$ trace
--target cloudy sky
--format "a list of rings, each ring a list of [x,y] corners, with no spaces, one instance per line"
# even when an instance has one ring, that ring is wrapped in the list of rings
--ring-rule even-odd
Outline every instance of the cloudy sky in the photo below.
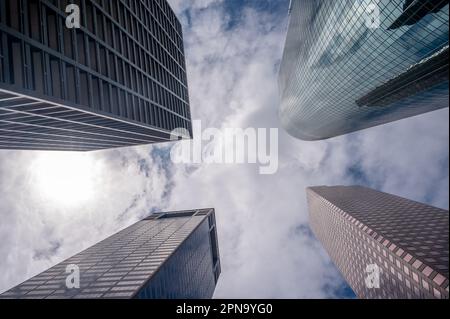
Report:
[[[449,205],[448,109],[427,114],[323,142],[303,142],[290,137],[281,129],[279,135],[279,169],[276,175],[260,175],[257,165],[179,165],[171,163],[168,156],[171,144],[80,154],[0,151],[0,292],[4,291],[138,220],[152,211],[215,207],[216,211],[223,271],[216,292],[216,298],[334,298],[351,296],[339,274],[309,230],[305,188],[313,185],[360,184],[447,209]],[[192,113],[194,119],[201,119],[203,126],[223,129],[229,127],[278,128],[277,72],[283,47],[287,24],[288,0],[271,1],[267,0],[169,0],[184,25]]]

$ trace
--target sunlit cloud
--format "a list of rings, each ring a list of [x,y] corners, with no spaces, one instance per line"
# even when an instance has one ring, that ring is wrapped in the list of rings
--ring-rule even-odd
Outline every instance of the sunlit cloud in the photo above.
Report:
[[[279,169],[276,175],[262,176],[255,165],[187,165],[171,163],[168,145],[146,146],[84,154],[73,153],[69,154],[30,152],[0,152],[0,282],[1,292],[127,226],[152,211],[215,207],[222,266],[223,271],[216,290],[216,298],[326,298],[340,296],[337,290],[344,283],[321,246],[307,231],[308,221],[305,193],[306,186],[360,183],[409,198],[448,208],[448,109],[327,141],[308,143],[293,139],[280,129],[279,144]],[[255,9],[255,4],[272,1],[171,0],[184,27],[189,85],[193,119],[201,119],[205,126],[218,128],[235,127],[279,128],[278,113],[277,71],[284,41],[288,1],[277,1],[283,8],[276,13]],[[228,22],[230,14],[224,4],[238,3],[240,18],[234,18],[232,27]]]
[[[38,153],[30,165],[30,183],[34,186],[35,196],[39,197],[43,200],[50,201],[55,205],[59,205],[67,207],[71,207],[84,204],[88,201],[94,199],[99,190],[95,188],[95,182],[102,172],[101,161],[94,159],[91,155],[83,153],[53,153]]]

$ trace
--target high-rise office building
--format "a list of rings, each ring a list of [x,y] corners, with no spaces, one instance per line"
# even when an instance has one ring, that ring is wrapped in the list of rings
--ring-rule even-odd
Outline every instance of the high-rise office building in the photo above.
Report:
[[[342,186],[328,187],[311,187],[307,191],[311,227],[317,238],[322,242],[330,257],[359,298],[410,299],[433,298],[449,298],[449,215],[448,211],[363,187],[357,186],[346,187]]]
[[[221,271],[214,209],[209,209],[155,214],[127,228],[82,252],[70,258],[1,295],[0,298],[29,298],[36,299],[51,298],[56,299],[77,298],[90,299],[94,298],[147,299],[207,299],[212,297]],[[75,287],[77,281],[74,276],[77,266],[79,270],[79,287]]]
[[[287,37],[279,77],[279,86],[281,99],[280,118],[283,126],[292,136],[305,140],[319,140],[333,137],[447,107],[449,102],[449,50],[449,0],[344,0],[340,1],[318,0],[292,0]]]
[[[192,134],[182,30],[181,24],[165,0],[0,0],[0,149],[87,151],[161,142],[171,141],[171,130],[183,127],[182,138],[190,138]]]

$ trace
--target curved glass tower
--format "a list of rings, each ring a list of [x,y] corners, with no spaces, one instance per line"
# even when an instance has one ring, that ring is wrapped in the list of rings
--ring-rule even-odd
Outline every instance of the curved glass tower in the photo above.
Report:
[[[292,0],[288,33],[279,78],[281,100],[280,117],[283,125],[291,135],[304,140],[319,140],[333,137],[442,108],[449,106],[448,87],[449,0],[350,0],[338,1],[316,0]]]

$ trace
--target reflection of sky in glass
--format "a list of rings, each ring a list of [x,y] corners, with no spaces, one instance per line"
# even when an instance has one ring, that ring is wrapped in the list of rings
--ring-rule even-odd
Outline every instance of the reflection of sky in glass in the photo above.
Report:
[[[384,0],[374,1],[363,0],[329,1],[293,0],[289,28],[283,61],[280,71],[280,87],[282,98],[280,115],[283,123],[290,133],[297,137],[308,140],[328,138],[448,106],[448,77],[427,89],[419,90],[417,94],[396,99],[386,107],[357,106],[356,101],[405,72],[411,67],[448,45],[448,5],[436,12],[426,14],[411,25],[404,25],[390,29],[395,21],[403,15],[404,1],[399,0],[391,1]],[[380,25],[376,28],[369,27],[366,6],[372,3],[377,4],[380,14],[379,19]]]

